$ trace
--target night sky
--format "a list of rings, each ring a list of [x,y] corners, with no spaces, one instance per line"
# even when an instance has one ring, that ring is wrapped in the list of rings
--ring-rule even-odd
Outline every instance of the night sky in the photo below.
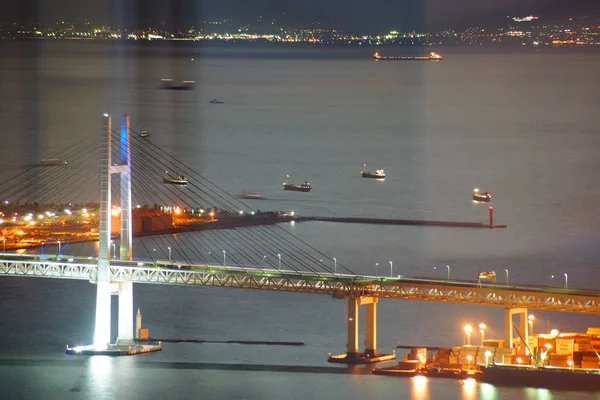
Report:
[[[551,17],[588,14],[600,14],[600,0],[367,0],[191,0],[84,0],[3,0],[4,9],[1,17],[3,21],[39,21],[45,24],[61,19],[70,20],[79,17],[86,18],[97,24],[110,24],[131,27],[163,23],[170,28],[174,27],[201,26],[201,21],[225,18],[252,19],[259,17],[283,19],[290,24],[305,25],[316,19],[325,26],[360,32],[395,29],[404,30],[432,30],[450,27],[463,27],[500,21],[507,16],[520,16],[532,14]]]

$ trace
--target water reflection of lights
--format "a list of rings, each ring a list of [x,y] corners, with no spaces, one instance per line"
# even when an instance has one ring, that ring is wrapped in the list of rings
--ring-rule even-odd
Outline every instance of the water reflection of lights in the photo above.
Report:
[[[525,391],[526,397],[527,399],[546,400],[550,400],[552,397],[550,390],[546,389],[538,388],[526,388]]]
[[[476,388],[477,386],[477,382],[472,378],[468,378],[463,380],[463,399],[476,399],[477,397],[477,392]]]
[[[104,397],[111,392],[111,381],[110,376],[112,368],[112,363],[114,362],[114,358],[107,356],[98,356],[100,355],[90,357],[90,375],[91,373],[90,388],[91,392],[98,397]]]
[[[479,385],[480,391],[480,399],[485,400],[494,400],[498,398],[497,391],[496,387],[490,384],[486,383],[482,383]]]
[[[411,378],[411,399],[429,399],[428,392],[428,378],[424,376],[418,375]]]

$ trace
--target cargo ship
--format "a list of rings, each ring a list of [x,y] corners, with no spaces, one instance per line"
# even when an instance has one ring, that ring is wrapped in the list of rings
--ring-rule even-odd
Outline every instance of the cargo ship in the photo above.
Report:
[[[591,391],[595,392],[600,390],[600,370],[596,369],[587,369],[556,367],[538,367],[514,365],[492,365],[484,366],[479,366],[481,372],[476,379],[479,381],[497,385],[515,386],[541,388],[558,390]]]
[[[188,183],[188,179],[182,176],[178,176],[177,178],[165,178],[163,179],[163,183],[167,184],[178,185],[187,185]]]
[[[190,80],[184,81],[179,85],[177,85],[173,83],[173,79],[161,79],[161,84],[158,89],[167,90],[190,90],[194,89],[195,85],[195,81]]]
[[[491,194],[487,191],[481,191],[477,188],[475,188],[472,193],[472,197],[474,201],[483,202],[490,202],[491,200]]]
[[[374,61],[396,60],[401,61],[405,60],[428,61],[439,61],[443,59],[443,57],[437,53],[433,52],[426,56],[381,56],[377,51],[373,56]]]
[[[284,190],[295,191],[306,192],[310,192],[311,190],[311,185],[306,179],[303,183],[299,184],[292,184],[287,182],[283,182],[283,186]]]
[[[366,165],[367,164],[363,164],[363,168],[361,171],[361,176],[364,178],[385,179],[386,175],[385,176],[385,172],[382,168],[378,169],[374,172],[367,170]]]

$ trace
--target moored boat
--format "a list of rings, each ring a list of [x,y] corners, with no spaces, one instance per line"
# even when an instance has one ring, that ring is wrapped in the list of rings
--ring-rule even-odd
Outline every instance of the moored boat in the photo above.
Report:
[[[165,178],[163,179],[163,183],[167,184],[178,185],[187,185],[188,181],[188,179],[183,176],[179,176],[176,178]]]
[[[474,201],[485,202],[490,202],[492,197],[490,193],[487,191],[481,191],[477,188],[475,188],[472,193],[472,197]]]
[[[215,98],[216,99],[211,100],[210,103],[213,104],[224,104],[224,102],[223,101],[219,101],[219,100]]]
[[[365,178],[384,179],[386,177],[385,172],[382,168],[378,169],[374,172],[367,170],[366,165],[365,163],[362,170],[361,171],[361,175],[364,179]]]

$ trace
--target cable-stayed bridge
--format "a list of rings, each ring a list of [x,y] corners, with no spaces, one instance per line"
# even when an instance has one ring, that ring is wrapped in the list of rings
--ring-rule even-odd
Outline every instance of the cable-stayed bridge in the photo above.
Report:
[[[116,346],[131,346],[134,340],[133,317],[133,283],[205,286],[322,294],[348,300],[347,353],[342,361],[378,361],[376,341],[376,306],[379,298],[386,298],[503,306],[506,310],[506,340],[512,344],[512,314],[520,314],[521,331],[527,335],[527,308],[600,314],[600,292],[542,287],[489,284],[451,280],[418,279],[394,276],[391,263],[389,277],[358,275],[275,224],[264,224],[266,215],[253,210],[208,179],[168,154],[149,139],[129,128],[129,117],[123,116],[119,130],[113,129],[111,116],[103,116],[99,142],[78,143],[30,168],[2,185],[2,256],[0,260],[0,275],[87,280],[97,285],[96,324],[93,348],[103,350],[110,346],[110,296],[119,295],[119,331]],[[358,308],[361,304],[367,306],[365,352],[358,352]],[[185,226],[196,226],[201,232],[167,235]],[[209,229],[223,223],[236,229]],[[133,236],[140,236],[133,249]]]

